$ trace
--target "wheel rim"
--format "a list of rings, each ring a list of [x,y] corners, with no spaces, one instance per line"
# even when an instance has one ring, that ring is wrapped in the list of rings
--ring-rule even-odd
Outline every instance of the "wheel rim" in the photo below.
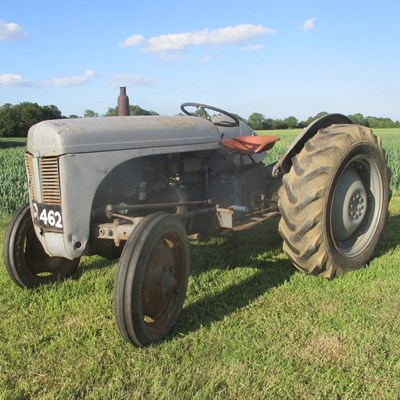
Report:
[[[75,269],[73,260],[69,260],[59,257],[50,257],[46,254],[35,233],[33,227],[30,227],[27,232],[24,247],[24,258],[27,267],[31,273],[39,278],[45,279],[54,276],[62,276]]]
[[[336,248],[341,254],[347,257],[355,257],[362,253],[369,245],[379,224],[382,211],[383,197],[383,183],[380,171],[376,163],[370,156],[365,154],[353,158],[346,166],[340,176],[336,185],[331,208],[331,235]]]
[[[156,334],[161,334],[170,329],[171,321],[175,321],[180,312],[182,304],[182,298],[185,294],[185,278],[186,272],[184,247],[180,239],[176,234],[171,232],[163,236],[156,242],[146,263],[142,280],[141,309],[143,320],[146,327]]]

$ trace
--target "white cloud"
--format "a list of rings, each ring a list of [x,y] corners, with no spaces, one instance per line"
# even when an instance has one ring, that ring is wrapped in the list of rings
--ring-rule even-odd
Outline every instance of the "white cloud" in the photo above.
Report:
[[[151,78],[147,78],[134,75],[123,74],[116,76],[113,78],[113,82],[112,87],[116,87],[125,86],[130,87],[141,86],[145,86],[152,85],[155,81],[155,80]]]
[[[89,79],[90,78],[94,76],[95,74],[93,70],[87,69],[89,70],[85,70],[83,74],[79,76],[61,77],[46,80],[41,84],[44,86],[77,86],[85,84]]]
[[[315,22],[316,22],[316,18],[311,18],[307,20],[306,20],[303,25],[302,28],[304,31],[308,31],[314,28]]]
[[[13,88],[20,87],[24,87],[35,86],[35,83],[25,79],[20,75],[16,74],[9,73],[5,74],[1,74],[0,77],[0,87]]]
[[[247,24],[241,24],[239,25],[211,30],[205,29],[200,31],[168,34],[152,37],[148,39],[146,45],[142,50],[146,52],[158,52],[163,53],[173,51],[180,51],[190,46],[207,45],[221,46],[245,43],[253,39],[276,32],[261,25]]]
[[[27,33],[23,31],[21,26],[15,23],[9,22],[11,23],[8,23],[4,22],[6,21],[0,20],[0,41],[8,41],[24,39],[28,37]]]
[[[121,42],[119,43],[119,47],[130,47],[135,46],[141,43],[144,39],[145,38],[141,35],[137,34],[127,38]]]

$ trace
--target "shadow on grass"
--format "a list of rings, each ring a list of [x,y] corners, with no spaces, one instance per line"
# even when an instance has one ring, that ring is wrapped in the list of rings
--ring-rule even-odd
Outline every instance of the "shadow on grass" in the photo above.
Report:
[[[180,317],[180,321],[175,329],[173,336],[177,333],[184,334],[197,330],[201,326],[207,326],[244,307],[270,289],[278,286],[285,282],[294,274],[295,270],[287,259],[280,260],[277,256],[282,254],[281,248],[282,242],[277,229],[277,221],[269,221],[248,231],[235,234],[228,238],[214,238],[206,242],[199,242],[191,244],[190,248],[191,254],[191,267],[190,275],[195,277],[207,271],[217,269],[229,271],[238,267],[258,270],[252,276],[228,287],[215,294],[207,295],[206,291],[203,298],[184,308]],[[78,280],[87,272],[110,267],[117,260],[113,261],[95,256],[85,258],[71,279]]]
[[[115,261],[116,260],[110,260],[105,258],[97,257],[99,256],[94,256],[92,257],[88,257],[84,263],[81,262],[81,263],[76,271],[71,277],[70,279],[74,280],[78,280],[86,273],[90,271],[100,270],[108,268],[110,268]]]
[[[228,271],[239,267],[255,269],[256,271],[253,275],[218,292],[209,295],[205,292],[203,297],[183,309],[178,324],[173,332],[172,337],[178,334],[184,335],[197,330],[203,326],[209,326],[213,323],[222,320],[227,316],[244,307],[272,288],[278,287],[290,279],[296,270],[286,258],[280,259],[282,242],[277,228],[278,220],[272,220],[251,230],[236,234],[232,237],[226,238],[214,238],[206,242],[199,242],[191,244],[191,262],[192,266],[190,275],[194,277],[199,276],[204,272],[214,269],[224,270]],[[378,247],[376,257],[384,256],[398,245],[398,233],[400,229],[400,217],[396,215],[389,218]],[[109,268],[115,261],[97,257],[86,259],[71,279],[78,279],[87,271]]]
[[[220,292],[211,296],[207,296],[184,308],[180,317],[180,321],[176,329],[176,333],[185,335],[198,329],[203,326],[208,326],[217,321],[221,321],[227,316],[244,307],[272,288],[278,287],[290,278],[295,272],[295,270],[288,261],[272,262],[262,268],[253,276],[227,288]]]
[[[287,259],[279,259],[278,255],[282,254],[281,248],[282,242],[277,230],[277,222],[271,221],[252,230],[238,234],[217,244],[201,244],[199,249],[192,245],[198,251],[192,252],[192,259],[194,266],[191,271],[191,275],[199,274],[205,270],[216,268],[226,270],[233,269],[237,267],[257,269],[256,273],[250,277],[230,286],[215,294],[204,297],[184,308],[180,317],[180,321],[176,328],[175,333],[184,335],[196,330],[203,326],[208,326],[217,321],[223,320],[227,316],[244,307],[269,290],[279,286],[289,279],[296,271]]]
[[[375,254],[375,258],[382,256],[396,248],[399,244],[400,240],[399,241],[400,223],[400,216],[395,215],[393,216],[389,216],[384,229],[377,248]]]
[[[253,261],[261,254],[267,252],[277,252],[281,254],[282,240],[278,232],[278,219],[273,219],[246,231],[233,233],[232,237],[217,237],[205,242],[194,242],[191,247],[191,275],[197,275],[208,269],[232,269],[241,264],[250,267],[258,268],[257,264]]]

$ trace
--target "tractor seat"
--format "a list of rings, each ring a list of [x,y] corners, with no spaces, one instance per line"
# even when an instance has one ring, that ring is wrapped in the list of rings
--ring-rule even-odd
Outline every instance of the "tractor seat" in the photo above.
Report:
[[[231,151],[235,151],[241,154],[248,155],[259,153],[263,152],[272,148],[276,142],[281,139],[275,136],[242,136],[238,137],[226,139],[222,141],[223,145],[221,149],[225,154]]]

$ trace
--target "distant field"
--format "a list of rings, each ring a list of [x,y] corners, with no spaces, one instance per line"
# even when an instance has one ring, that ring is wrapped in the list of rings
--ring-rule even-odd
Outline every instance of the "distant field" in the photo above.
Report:
[[[27,188],[24,161],[24,155],[26,139],[5,139],[1,138],[0,143],[0,215],[8,215],[18,208],[27,201]]]
[[[0,138],[0,149],[10,148],[17,147],[25,146],[26,144],[27,139],[25,138]]]

